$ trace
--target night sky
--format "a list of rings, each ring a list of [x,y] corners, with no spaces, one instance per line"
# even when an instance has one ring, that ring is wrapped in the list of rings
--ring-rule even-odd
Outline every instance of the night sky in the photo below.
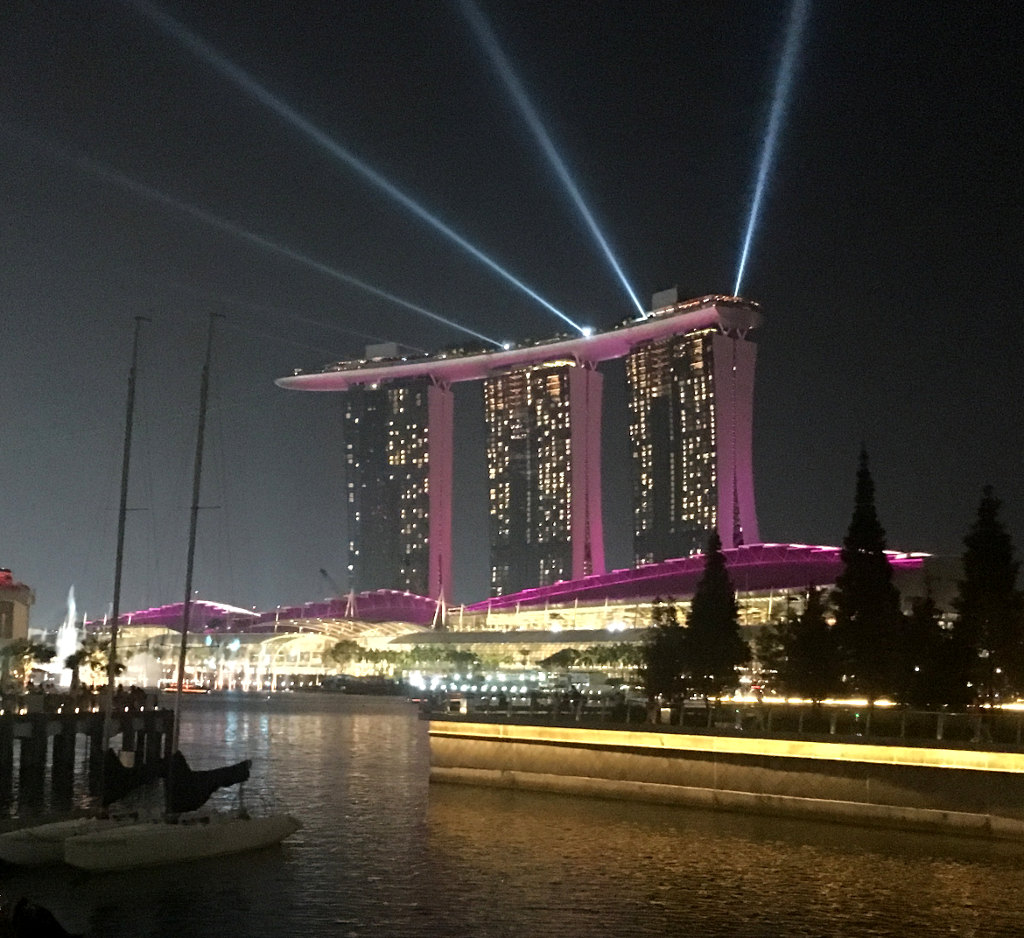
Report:
[[[265,609],[330,595],[321,567],[346,589],[339,397],[282,391],[273,379],[361,353],[366,342],[395,341],[430,351],[470,336],[347,283],[353,277],[496,340],[542,337],[567,328],[554,315],[400,205],[170,35],[130,1],[6,0],[0,7],[0,307],[4,324],[0,373],[0,564],[37,591],[33,626],[59,623],[73,583],[80,613],[103,615],[112,597],[121,450],[133,317],[143,314],[122,610],[182,600],[199,381],[208,315],[218,312],[195,586],[200,597]],[[762,540],[840,544],[851,516],[858,449],[866,445],[890,547],[959,555],[984,484],[993,484],[1018,550],[1024,545],[1022,229],[1020,5],[1009,3],[874,3],[814,1],[741,293],[762,304],[754,430],[755,483]],[[639,297],[676,285],[682,297],[731,292],[788,15],[786,3],[634,0],[480,0],[480,5]],[[167,2],[161,7],[287,106],[576,321],[604,328],[636,312],[556,177],[454,0]],[[483,599],[488,585],[480,388],[458,388],[455,600]],[[609,566],[629,565],[631,545],[622,365],[606,369],[605,534]]]

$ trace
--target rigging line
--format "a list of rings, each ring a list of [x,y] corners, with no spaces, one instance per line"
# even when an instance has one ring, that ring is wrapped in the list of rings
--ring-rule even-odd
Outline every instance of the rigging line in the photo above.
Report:
[[[263,331],[240,325],[231,325],[229,329],[240,334],[265,341],[278,346],[285,345],[299,350],[316,352],[324,357],[328,361],[337,361],[345,357],[340,354],[325,351],[323,345],[317,345],[307,342],[300,342]]]
[[[250,302],[240,297],[213,290],[203,290],[193,286],[174,281],[168,281],[167,285],[173,288],[208,300],[212,300],[258,313],[264,313],[289,319],[329,331],[354,336],[375,343],[385,343],[393,340],[376,335],[341,326],[294,312],[288,308]],[[416,349],[426,354],[426,350]]]
[[[215,444],[213,456],[220,493],[220,500],[221,540],[227,568],[227,584],[232,595],[238,595],[234,563],[232,531],[232,500],[228,495],[225,435],[225,421],[221,419],[211,420]],[[219,383],[215,383],[210,392],[213,404],[212,413],[219,416],[224,415],[225,409],[221,403],[222,395]],[[243,447],[237,449],[244,451]]]

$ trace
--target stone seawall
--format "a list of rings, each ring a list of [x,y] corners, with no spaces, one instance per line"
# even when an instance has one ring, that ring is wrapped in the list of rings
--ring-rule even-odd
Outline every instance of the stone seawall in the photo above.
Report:
[[[663,732],[433,719],[429,726],[431,781],[501,787],[698,806],[703,808],[754,812],[1024,840],[1024,753],[960,749]]]

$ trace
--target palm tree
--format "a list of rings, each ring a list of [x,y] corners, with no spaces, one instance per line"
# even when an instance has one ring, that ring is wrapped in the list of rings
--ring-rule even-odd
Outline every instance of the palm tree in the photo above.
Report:
[[[332,647],[329,654],[331,659],[340,666],[343,667],[353,661],[359,660],[362,655],[363,651],[362,647],[355,641],[349,639],[339,641]]]
[[[23,692],[27,686],[33,663],[47,663],[57,654],[53,647],[19,638],[12,641],[0,648],[0,662],[2,662],[2,679],[0,679],[0,686],[6,686],[12,678],[20,684]]]
[[[82,667],[87,666],[93,674],[107,675],[110,646],[109,638],[103,639],[93,634],[85,636],[79,649],[63,661],[64,667],[72,669],[72,688],[77,688],[80,682],[79,674]],[[126,666],[119,654],[114,667],[115,676],[124,672]]]

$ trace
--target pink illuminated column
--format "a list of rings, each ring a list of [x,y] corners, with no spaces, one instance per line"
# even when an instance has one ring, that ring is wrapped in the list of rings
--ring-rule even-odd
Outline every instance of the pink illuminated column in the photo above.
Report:
[[[717,333],[713,338],[716,445],[717,525],[723,548],[731,548],[760,542],[755,508],[752,463],[753,394],[756,345],[752,342]]]
[[[583,364],[570,370],[570,424],[571,428],[570,487],[570,516],[572,555],[572,578],[576,579],[591,574],[603,574],[605,570],[602,521],[601,484],[601,422],[603,377],[591,364]]]
[[[428,583],[430,597],[449,600],[452,595],[451,571],[452,535],[453,422],[453,394],[448,384],[434,381],[428,388],[428,449],[429,561]]]

